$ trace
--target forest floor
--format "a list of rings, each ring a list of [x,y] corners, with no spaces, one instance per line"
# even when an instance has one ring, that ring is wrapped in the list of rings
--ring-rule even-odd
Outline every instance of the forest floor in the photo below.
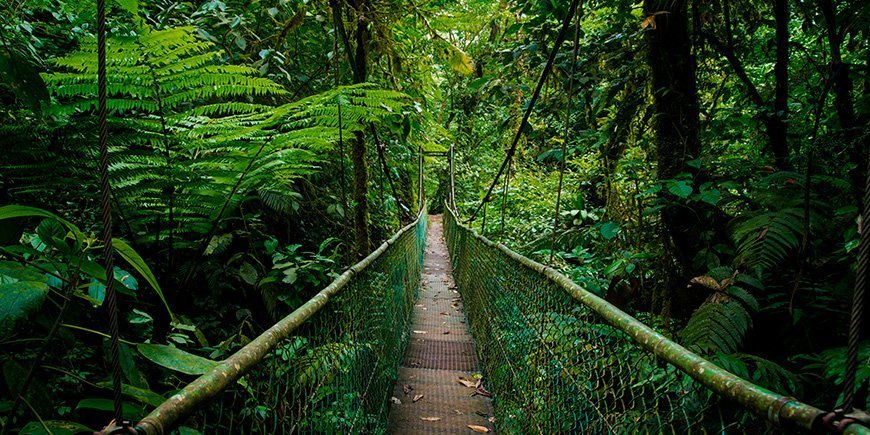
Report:
[[[390,415],[390,432],[398,434],[443,433],[464,433],[493,431],[493,409],[488,394],[479,381],[478,362],[472,337],[469,331],[460,295],[454,285],[449,257],[443,236],[443,228],[441,215],[431,216],[420,294],[412,313],[411,337],[402,366],[398,369],[398,377],[394,390]]]

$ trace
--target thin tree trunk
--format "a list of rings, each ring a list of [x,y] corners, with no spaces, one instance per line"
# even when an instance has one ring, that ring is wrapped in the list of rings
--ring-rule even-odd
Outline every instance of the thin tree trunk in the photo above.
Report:
[[[365,139],[363,131],[354,132],[354,139],[351,144],[351,157],[354,169],[354,200],[356,204],[354,216],[355,240],[355,250],[358,257],[363,259],[370,251],[370,238],[368,222],[369,218],[368,207],[368,175],[366,159]],[[367,20],[365,18],[368,6],[367,0],[351,0],[357,16],[357,23],[355,33],[355,39],[356,47],[355,54],[351,60],[354,74],[354,83],[364,83],[367,78],[367,47],[370,36]]]

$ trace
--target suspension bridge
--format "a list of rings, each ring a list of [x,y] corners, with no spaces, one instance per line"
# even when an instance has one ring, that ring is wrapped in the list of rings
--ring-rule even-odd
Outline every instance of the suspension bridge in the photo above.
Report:
[[[824,410],[747,381],[714,364],[575,283],[561,273],[490,240],[469,227],[502,177],[507,192],[512,157],[579,2],[573,1],[506,156],[478,208],[465,220],[460,218],[455,201],[453,150],[442,154],[449,158],[450,176],[443,216],[428,216],[423,186],[424,153],[419,150],[419,212],[414,220],[289,315],[181,389],[138,422],[114,421],[100,432],[157,435],[172,433],[470,433],[759,433],[830,432],[870,435],[866,415],[856,410]],[[101,188],[110,325],[115,416],[122,416],[117,319],[113,290],[110,198],[107,165],[105,0],[98,0],[98,102]],[[851,403],[861,308],[856,302],[847,372],[847,403]]]
[[[166,434],[191,428],[202,433],[541,433],[738,433],[833,432],[870,434],[864,423],[843,413],[821,409],[751,383],[719,367],[571,281],[556,270],[525,257],[485,237],[462,222],[455,209],[451,150],[450,186],[443,216],[428,216],[424,198],[416,219],[300,307],[228,358],[188,384],[137,423],[108,426],[102,433]]]

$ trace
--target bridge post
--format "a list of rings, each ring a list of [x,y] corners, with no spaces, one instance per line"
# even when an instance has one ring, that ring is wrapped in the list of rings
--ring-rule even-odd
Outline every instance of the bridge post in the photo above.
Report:
[[[454,164],[454,146],[452,143],[449,150],[449,182],[450,180],[449,201],[450,207],[452,207],[454,211],[456,211],[455,194],[455,187]]]
[[[421,208],[424,198],[425,192],[423,184],[424,176],[423,178],[424,159],[424,155],[422,145],[418,146],[418,201]]]

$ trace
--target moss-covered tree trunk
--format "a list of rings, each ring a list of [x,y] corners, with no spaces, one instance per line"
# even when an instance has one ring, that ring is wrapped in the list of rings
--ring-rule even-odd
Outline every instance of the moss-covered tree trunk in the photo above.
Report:
[[[691,55],[691,43],[688,31],[688,13],[686,0],[644,0],[644,13],[655,21],[647,30],[648,51],[653,95],[655,143],[659,181],[673,179],[682,173],[696,174],[696,170],[686,163],[700,157],[701,145],[699,137],[699,111],[693,59]],[[662,217],[667,245],[672,245],[671,255],[683,273],[673,275],[679,277],[669,288],[685,287],[684,278],[694,273],[693,260],[700,247],[700,235],[705,225],[699,214],[664,189],[663,194],[672,205],[663,210]],[[673,300],[672,293],[657,295],[656,306],[665,315],[670,314]]]
[[[363,132],[359,131],[354,133],[354,138],[351,142],[351,157],[353,165],[354,183],[353,199],[355,203],[354,218],[355,242],[355,252],[358,258],[364,258],[370,251],[370,243],[368,201],[368,175],[366,159],[365,137]],[[356,25],[354,33],[355,50],[352,51],[343,27],[339,29],[342,34],[348,59],[352,67],[354,83],[364,83],[367,79],[367,53],[370,36],[367,17],[369,5],[368,0],[347,0],[350,7],[354,10],[356,18]],[[335,24],[340,27],[341,14],[339,9]],[[338,0],[334,5],[341,8],[342,0]]]

